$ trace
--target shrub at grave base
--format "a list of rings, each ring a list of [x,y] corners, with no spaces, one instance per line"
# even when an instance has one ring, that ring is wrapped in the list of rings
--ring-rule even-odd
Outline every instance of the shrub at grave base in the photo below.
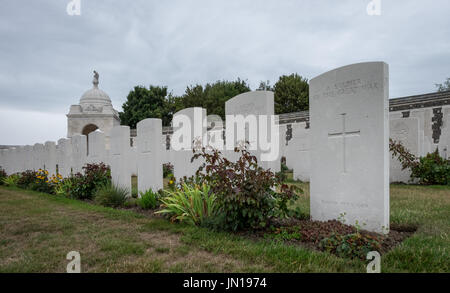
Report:
[[[345,235],[333,234],[331,237],[322,239],[319,246],[323,250],[335,254],[340,257],[357,258],[364,260],[370,251],[381,251],[381,240],[374,236],[367,235],[363,235],[357,232],[352,234]]]
[[[3,179],[7,177],[7,174],[5,170],[3,170],[0,166],[0,185],[1,185],[5,184],[3,183]]]
[[[173,165],[170,163],[165,163],[167,164],[163,164],[163,178],[168,178],[169,176],[169,175],[173,174]]]
[[[137,199],[137,205],[143,209],[155,209],[159,204],[159,200],[160,196],[159,192],[155,193],[150,189],[145,192],[140,192],[141,197]]]
[[[393,157],[397,157],[402,165],[402,169],[410,169],[411,173],[411,180],[417,179],[420,184],[429,185],[450,185],[450,160],[446,160],[439,155],[438,148],[435,152],[427,154],[425,157],[418,158],[412,154],[399,142],[390,139],[390,149]]]
[[[421,184],[432,185],[450,185],[450,161],[442,158],[439,154],[438,149],[435,152],[427,154],[426,156],[419,159],[419,163],[416,167],[412,169],[412,177],[418,178]]]
[[[176,184],[176,179],[173,174],[169,174],[168,176],[168,180],[167,187],[171,190],[173,191],[176,190],[177,182]]]
[[[204,162],[197,172],[197,179],[208,184],[217,197],[217,202],[219,210],[219,215],[214,221],[217,229],[234,230],[239,230],[253,228],[260,228],[266,226],[272,218],[281,218],[289,216],[288,202],[298,199],[295,191],[302,191],[295,186],[287,187],[272,171],[263,169],[258,166],[256,157],[250,155],[245,146],[240,149],[236,148],[234,152],[240,152],[240,157],[237,162],[232,162],[223,157],[222,153],[217,150],[207,151],[204,147],[200,153],[195,153],[192,160],[202,157]]]
[[[70,191],[73,187],[73,180],[72,182],[71,178],[67,178],[61,179],[61,177],[58,184],[57,183],[54,189],[55,189],[55,194],[57,195],[64,196],[68,196],[70,195]],[[58,176],[60,176],[59,174]]]
[[[20,177],[17,184],[19,188],[25,188],[23,189],[31,188],[31,185],[35,183],[36,179],[36,172],[29,170],[28,170],[21,173],[20,172]]]
[[[17,174],[13,174],[7,177],[3,178],[3,184],[10,187],[14,187],[17,186],[17,183],[20,178],[21,177]]]
[[[216,216],[216,197],[214,193],[212,193],[210,186],[206,184],[200,185],[190,186],[187,184],[183,184],[181,189],[173,191],[165,190],[166,196],[167,197],[161,198],[162,206],[163,209],[155,213],[168,215],[172,221],[176,221],[185,222],[192,225],[202,225],[210,218]]]
[[[101,162],[100,164],[88,164],[83,167],[84,174],[78,173],[71,177],[69,179],[72,185],[68,193],[68,197],[79,199],[92,199],[92,198],[97,190],[98,189],[103,186],[109,185],[111,181],[111,175],[110,168]]]
[[[117,186],[112,184],[102,185],[96,192],[95,195],[95,200],[98,204],[109,207],[119,207],[124,205],[127,200],[127,197],[129,193],[127,189],[122,187]]]
[[[35,191],[52,194],[53,192],[54,194],[54,187],[50,181],[48,177],[48,171],[46,170],[39,169],[35,174],[34,182],[29,185],[29,188]]]
[[[289,172],[289,169],[286,164],[282,162],[281,165],[281,172],[286,173],[284,172]]]

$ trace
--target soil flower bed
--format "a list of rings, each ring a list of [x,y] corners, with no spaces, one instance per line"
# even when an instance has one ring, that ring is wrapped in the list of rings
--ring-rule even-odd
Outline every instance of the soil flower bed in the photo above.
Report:
[[[263,239],[279,241],[283,242],[287,244],[298,245],[321,251],[327,251],[338,256],[345,258],[356,258],[365,259],[367,252],[372,251],[377,251],[382,255],[397,246],[404,240],[412,235],[417,229],[417,227],[411,226],[401,226],[395,225],[391,227],[389,234],[385,235],[367,231],[342,223],[336,220],[332,220],[325,222],[306,220],[288,219],[290,220],[274,221],[269,228],[252,232],[241,232],[240,234],[253,239]]]

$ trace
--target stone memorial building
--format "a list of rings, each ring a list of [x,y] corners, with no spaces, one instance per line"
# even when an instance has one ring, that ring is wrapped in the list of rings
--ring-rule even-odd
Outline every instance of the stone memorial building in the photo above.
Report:
[[[67,130],[67,137],[70,138],[76,135],[84,135],[88,136],[88,134],[98,129],[105,133],[108,146],[109,143],[110,132],[114,126],[120,125],[120,121],[118,113],[113,107],[111,100],[107,93],[99,89],[99,75],[95,70],[94,72],[93,87],[84,93],[81,97],[79,104],[72,105],[67,116],[68,129]]]

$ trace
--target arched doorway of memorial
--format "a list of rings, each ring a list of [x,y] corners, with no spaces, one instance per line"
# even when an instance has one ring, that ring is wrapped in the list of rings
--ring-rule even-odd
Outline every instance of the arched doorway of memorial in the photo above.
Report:
[[[89,124],[85,126],[82,131],[82,135],[86,135],[87,143],[87,155],[89,155],[89,133],[90,133],[98,129],[99,128],[95,125],[93,124]]]

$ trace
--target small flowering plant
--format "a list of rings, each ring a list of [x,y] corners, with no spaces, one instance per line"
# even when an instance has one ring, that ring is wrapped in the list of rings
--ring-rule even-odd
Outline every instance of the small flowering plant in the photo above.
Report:
[[[59,174],[54,175],[54,173],[49,179],[49,183],[50,183],[55,186],[60,184],[63,179],[63,177]]]
[[[42,182],[48,183],[48,172],[47,170],[39,169],[36,173],[36,182],[34,182],[38,184]]]
[[[54,192],[54,186],[51,182],[49,178],[49,173],[48,171],[43,169],[39,169],[35,174],[35,181],[33,185],[32,183],[31,189],[41,192],[53,194]]]
[[[169,174],[168,179],[167,185],[169,189],[173,191],[174,190],[175,190],[177,186],[175,185],[177,185],[176,180],[173,174]]]

